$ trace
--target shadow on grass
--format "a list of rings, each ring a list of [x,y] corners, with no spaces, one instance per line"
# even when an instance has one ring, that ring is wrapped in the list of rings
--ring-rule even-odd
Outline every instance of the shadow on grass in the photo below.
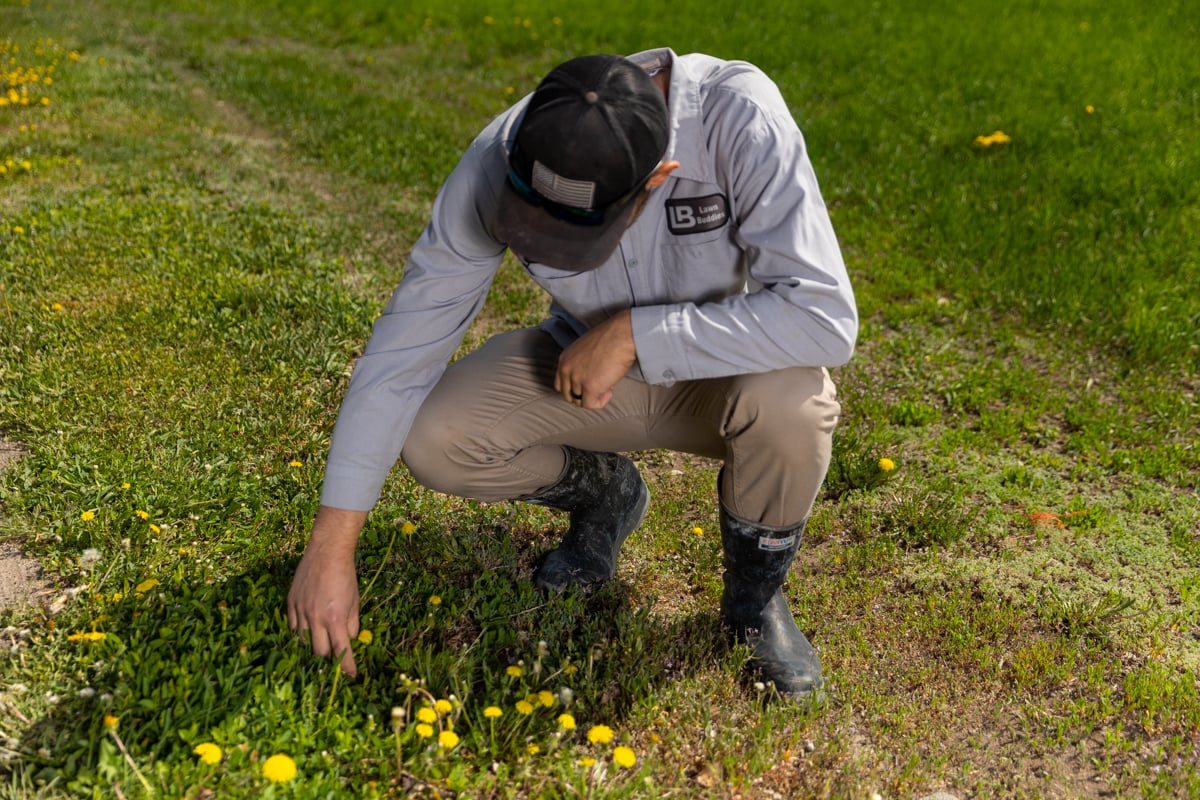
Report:
[[[355,753],[360,760],[335,767],[343,778],[379,779],[390,758],[392,708],[405,704],[419,681],[420,697],[455,698],[463,758],[478,757],[483,770],[493,759],[519,761],[531,741],[554,734],[558,714],[569,709],[583,729],[600,722],[618,728],[635,704],[656,694],[665,685],[731,657],[713,613],[666,622],[635,606],[631,588],[618,581],[590,594],[542,595],[528,579],[528,552],[518,552],[509,535],[492,526],[423,537],[365,535],[360,550],[360,585],[365,587],[362,623],[372,640],[355,644],[360,677],[349,681],[332,662],[315,657],[286,624],[285,603],[297,557],[267,559],[233,578],[207,581],[181,576],[129,597],[96,598],[92,616],[105,638],[93,641],[54,636],[45,655],[60,673],[69,675],[49,713],[28,727],[6,768],[16,786],[66,785],[77,791],[104,787],[128,772],[105,718],[117,718],[116,733],[136,764],[168,785],[193,786],[197,744],[212,741],[249,764],[273,752],[292,753],[311,774],[330,753]],[[487,726],[481,710],[495,705],[521,734],[473,751],[469,731]],[[534,713],[521,715],[516,704],[539,695],[554,702],[535,703]]]

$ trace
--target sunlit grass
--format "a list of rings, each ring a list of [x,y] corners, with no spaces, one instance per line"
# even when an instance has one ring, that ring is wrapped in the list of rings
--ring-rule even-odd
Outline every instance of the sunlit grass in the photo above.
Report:
[[[0,796],[446,796],[789,796],[1070,795],[1081,777],[1119,795],[1197,795],[1200,567],[1196,385],[1198,117],[1191,57],[1197,22],[1182,3],[1146,12],[1131,3],[980,7],[801,4],[706,6],[700,14],[653,2],[636,15],[607,5],[565,8],[463,0],[428,9],[397,3],[90,2],[0,5],[4,105],[0,120],[0,434],[29,452],[2,476],[3,527],[48,569],[48,589],[31,609],[4,612],[0,756],[10,779]],[[440,182],[476,131],[561,58],[594,50],[627,52],[661,44],[753,60],[775,75],[804,130],[854,277],[865,323],[856,360],[836,373],[844,414],[828,479],[787,589],[801,625],[822,652],[832,700],[821,714],[764,703],[717,626],[721,555],[714,503],[715,463],[660,453],[636,454],[656,498],[644,528],[626,547],[617,583],[591,596],[542,597],[530,582],[535,562],[564,529],[562,517],[519,504],[480,505],[427,492],[397,471],[364,533],[358,556],[364,631],[355,646],[362,677],[350,682],[288,631],[281,609],[315,506],[329,434],[348,375]],[[504,327],[536,323],[546,304],[515,263],[506,263],[467,346]]]

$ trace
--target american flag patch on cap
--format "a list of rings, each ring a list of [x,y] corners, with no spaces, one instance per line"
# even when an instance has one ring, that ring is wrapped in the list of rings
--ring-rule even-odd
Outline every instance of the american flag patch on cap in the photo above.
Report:
[[[556,203],[578,209],[592,210],[596,185],[594,182],[569,179],[558,175],[539,161],[535,161],[532,169],[531,186],[540,195]]]

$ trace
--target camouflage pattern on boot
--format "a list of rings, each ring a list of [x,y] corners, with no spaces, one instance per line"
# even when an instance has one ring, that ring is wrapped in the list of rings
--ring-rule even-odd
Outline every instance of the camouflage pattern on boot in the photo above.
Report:
[[[587,588],[607,582],[615,576],[617,554],[624,541],[641,523],[649,506],[650,493],[632,461],[618,454],[587,451],[565,446],[568,466],[558,482],[534,495],[522,499],[527,502],[570,512],[570,526],[559,547],[547,555],[534,578],[539,588],[561,593],[571,585]]]

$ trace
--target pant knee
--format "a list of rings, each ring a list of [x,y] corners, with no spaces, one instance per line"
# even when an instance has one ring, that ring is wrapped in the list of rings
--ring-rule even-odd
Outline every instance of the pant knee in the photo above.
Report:
[[[826,448],[841,414],[834,387],[826,371],[820,368],[795,368],[742,377],[732,395],[725,422],[724,438],[731,445],[756,448],[764,452],[777,452],[780,456],[799,455],[796,451]]]
[[[725,429],[726,457],[720,494],[726,508],[746,519],[773,526],[785,526],[800,523],[809,515],[829,465],[832,446],[832,434],[841,413],[834,388],[824,370],[815,369],[791,370],[748,377],[731,394]]]
[[[416,481],[427,488],[448,494],[459,494],[462,487],[462,476],[465,471],[461,452],[457,452],[461,446],[461,435],[457,430],[453,420],[445,418],[436,412],[422,409],[413,424],[407,437],[401,456],[403,462]]]

